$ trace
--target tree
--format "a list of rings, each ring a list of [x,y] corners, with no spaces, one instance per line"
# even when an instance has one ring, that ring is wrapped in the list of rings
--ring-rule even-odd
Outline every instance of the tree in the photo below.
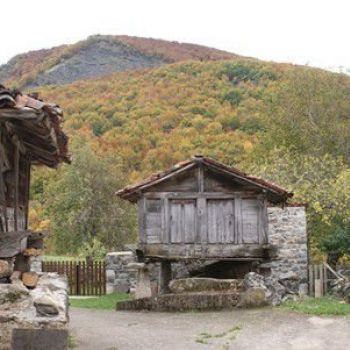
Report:
[[[118,166],[118,157],[108,158],[99,156],[89,144],[77,142],[71,147],[74,155],[72,164],[63,166],[60,170],[56,181],[49,184],[45,192],[46,201],[45,205],[48,215],[51,219],[51,226],[54,233],[55,244],[57,253],[76,253],[81,246],[86,243],[92,245],[94,240],[99,240],[108,250],[119,249],[127,242],[135,242],[135,208],[114,195],[115,191],[123,186],[125,180]]]
[[[333,232],[330,234],[320,242],[320,247],[321,251],[327,253],[327,261],[334,269],[338,261],[342,256],[346,255],[350,255],[350,228],[349,224],[344,224],[344,222],[338,222]]]

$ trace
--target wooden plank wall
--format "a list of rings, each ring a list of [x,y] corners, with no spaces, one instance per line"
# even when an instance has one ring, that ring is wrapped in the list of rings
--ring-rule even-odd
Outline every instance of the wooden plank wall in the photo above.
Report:
[[[267,243],[266,227],[267,223],[266,205],[263,198],[245,198],[244,194],[210,193],[171,193],[164,192],[147,194],[139,202],[139,223],[141,242],[149,244],[164,243],[207,243],[211,244],[220,243],[247,244]]]

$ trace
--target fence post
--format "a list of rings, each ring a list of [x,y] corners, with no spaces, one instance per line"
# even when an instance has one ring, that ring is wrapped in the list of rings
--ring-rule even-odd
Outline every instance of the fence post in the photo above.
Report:
[[[315,292],[314,285],[314,272],[313,265],[309,265],[309,294],[311,297],[314,296],[314,290]]]
[[[76,281],[77,285],[76,289],[77,295],[80,295],[80,264],[81,266],[80,260],[76,265]]]

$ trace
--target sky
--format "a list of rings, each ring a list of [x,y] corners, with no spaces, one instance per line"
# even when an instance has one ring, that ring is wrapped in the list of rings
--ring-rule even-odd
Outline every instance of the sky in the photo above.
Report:
[[[304,64],[326,68],[350,67],[350,49],[349,44],[350,22],[349,18],[350,8],[350,1],[346,0],[177,0],[57,0],[23,0],[5,1],[1,5],[1,25],[2,29],[0,53],[0,64],[5,63],[16,54],[59,45],[73,43],[95,34],[122,34],[194,43],[222,49],[241,55],[255,57],[266,60]]]

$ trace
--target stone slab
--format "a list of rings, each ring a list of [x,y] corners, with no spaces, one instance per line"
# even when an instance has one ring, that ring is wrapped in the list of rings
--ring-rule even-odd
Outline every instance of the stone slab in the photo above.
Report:
[[[160,295],[155,297],[119,302],[116,307],[117,311],[122,310],[141,311],[139,310],[160,311],[172,312],[175,311],[198,310],[212,310],[229,309],[233,308],[237,305],[239,296],[238,293],[188,293],[184,294],[168,294]]]
[[[12,333],[12,338],[11,349],[14,350],[64,350],[68,349],[68,330],[48,329],[14,329]]]

